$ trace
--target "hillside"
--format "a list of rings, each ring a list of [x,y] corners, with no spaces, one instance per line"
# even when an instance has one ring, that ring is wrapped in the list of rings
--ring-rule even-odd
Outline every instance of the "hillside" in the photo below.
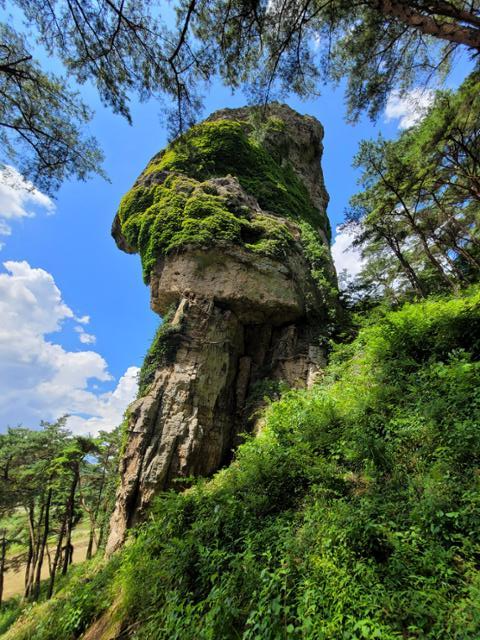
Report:
[[[10,0],[0,0],[0,254],[0,640],[480,640],[480,0],[326,0]]]
[[[8,640],[57,640],[77,638],[98,619],[85,638],[270,639],[453,638],[474,640],[480,636],[478,555],[479,551],[480,413],[480,289],[472,288],[463,294],[407,304],[395,311],[377,311],[366,318],[354,341],[335,348],[323,380],[309,390],[289,391],[266,409],[264,430],[240,447],[232,464],[209,480],[200,481],[183,493],[167,492],[158,497],[146,523],[135,529],[126,547],[108,562],[84,567],[52,601],[31,607],[4,637]]]

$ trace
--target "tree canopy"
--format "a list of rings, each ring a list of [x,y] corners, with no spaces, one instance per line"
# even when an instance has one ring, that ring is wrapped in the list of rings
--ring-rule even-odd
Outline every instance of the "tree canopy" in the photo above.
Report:
[[[355,238],[354,244],[360,247],[367,262],[357,285],[364,289],[375,289],[380,292],[410,290],[421,296],[442,288],[456,288],[478,278],[480,267],[479,213],[480,208],[480,76],[476,71],[463,84],[457,92],[445,91],[438,93],[434,104],[423,121],[403,133],[397,140],[389,141],[382,138],[362,142],[354,163],[362,172],[360,182],[362,190],[353,197],[347,217],[347,226]]]
[[[192,124],[200,108],[202,87],[217,75],[231,88],[246,87],[255,101],[267,101],[282,91],[293,91],[304,96],[316,93],[320,82],[347,80],[348,115],[354,120],[364,109],[375,118],[393,87],[403,91],[414,83],[424,84],[447,69],[458,46],[476,56],[480,50],[480,2],[457,0],[364,0],[354,3],[344,0],[179,0],[173,8],[161,7],[151,0],[63,0],[53,3],[48,0],[14,0],[46,52],[61,59],[70,77],[81,83],[89,79],[95,83],[102,101],[116,112],[130,119],[129,99],[133,93],[144,99],[166,99],[170,105],[170,127],[175,134]],[[45,188],[54,188],[69,174],[84,178],[99,167],[101,155],[94,141],[81,135],[90,113],[62,79],[43,72],[33,58],[33,44],[5,24],[0,31],[0,89],[4,95],[1,113],[3,160],[15,158],[26,175]]]
[[[86,558],[90,558],[97,549],[102,548],[115,493],[121,434],[118,428],[110,433],[100,432],[96,438],[73,435],[66,427],[66,416],[53,423],[43,422],[39,430],[22,427],[10,428],[0,435],[0,535],[2,542],[0,549],[0,605],[2,598],[4,572],[9,569],[23,570],[25,574],[25,597],[35,600],[40,596],[41,581],[46,573],[41,569],[48,565],[48,584],[45,588],[48,598],[52,595],[58,574],[66,574],[73,559],[74,547],[72,536],[75,527],[83,520],[87,527]]]

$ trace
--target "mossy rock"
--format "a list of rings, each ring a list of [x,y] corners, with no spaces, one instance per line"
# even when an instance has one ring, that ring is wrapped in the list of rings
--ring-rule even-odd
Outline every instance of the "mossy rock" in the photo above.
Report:
[[[283,260],[293,246],[293,236],[287,222],[307,224],[322,245],[319,229],[326,233],[326,217],[312,203],[307,189],[295,172],[292,166],[263,143],[268,132],[275,134],[282,131],[283,124],[280,118],[271,118],[259,128],[246,121],[219,120],[198,124],[168,146],[166,150],[154,157],[131,191],[122,200],[116,218],[116,234],[121,233],[122,247],[140,253],[145,281],[149,281],[151,270],[160,257],[189,246],[211,247],[220,244],[230,244],[244,247],[248,251]],[[228,194],[228,189],[218,189],[215,180],[226,176],[237,182],[237,190],[243,194],[243,201]],[[263,212],[245,202],[247,196],[253,196]]]

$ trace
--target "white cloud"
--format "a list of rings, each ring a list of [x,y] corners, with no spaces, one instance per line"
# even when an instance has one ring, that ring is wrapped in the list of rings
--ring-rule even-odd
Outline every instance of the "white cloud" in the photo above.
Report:
[[[79,335],[79,339],[82,344],[95,344],[96,340],[96,338],[94,335],[90,334],[84,332]]]
[[[11,221],[18,220],[24,218],[33,217],[38,210],[42,209],[48,213],[53,213],[55,209],[54,203],[48,196],[35,188],[32,183],[24,179],[22,175],[14,168],[8,165],[0,168],[0,235],[6,236],[11,234]]]
[[[52,275],[42,269],[34,269],[25,261],[20,262],[8,261],[3,264],[8,273],[0,273],[0,330],[15,331],[21,331],[37,335],[58,331],[64,318],[74,318],[72,310],[63,302],[60,291],[54,281]]]
[[[10,227],[4,220],[0,219],[0,235],[7,236],[11,235],[11,229]],[[0,188],[1,190],[1,185]]]
[[[335,236],[331,251],[335,266],[338,274],[346,271],[349,279],[355,277],[362,269],[364,262],[362,259],[360,250],[351,246],[354,239],[353,234],[344,229],[337,227]]]
[[[79,335],[79,339],[82,344],[94,344],[96,341],[96,337],[93,335],[86,332],[82,326],[77,326],[76,325],[75,330]],[[78,322],[78,317],[77,320]]]
[[[434,91],[426,89],[416,88],[403,93],[394,90],[388,97],[385,112],[386,121],[399,120],[398,127],[401,129],[406,129],[415,125],[426,115],[428,108],[432,105],[435,95]]]
[[[138,375],[139,369],[133,366],[128,368],[124,375],[121,377],[114,391],[102,394],[97,399],[97,403],[91,417],[84,418],[79,416],[70,416],[68,423],[68,427],[76,433],[96,433],[100,430],[110,431],[121,423],[125,409],[133,400],[136,396],[138,388]]]
[[[72,425],[79,427],[93,417],[98,421],[90,423],[93,428],[101,419],[112,428],[119,424],[127,403],[134,397],[133,384],[128,373],[127,382],[122,377],[115,391],[101,394],[94,393],[89,385],[93,382],[106,382],[112,380],[105,359],[95,351],[68,351],[46,336],[61,331],[65,322],[76,320],[73,311],[65,303],[52,275],[42,269],[34,269],[26,262],[4,262],[5,272],[0,274],[0,428],[21,423],[27,426],[36,426],[42,419],[53,420],[66,413],[73,414]],[[119,406],[125,400],[124,407]]]

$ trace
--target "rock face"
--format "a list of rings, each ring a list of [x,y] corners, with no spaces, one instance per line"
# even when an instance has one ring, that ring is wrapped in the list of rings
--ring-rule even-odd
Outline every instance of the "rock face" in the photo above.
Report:
[[[280,384],[293,387],[310,386],[324,365],[322,341],[328,333],[334,309],[336,280],[329,250],[329,229],[326,214],[327,197],[320,165],[323,131],[316,119],[298,114],[285,105],[271,104],[263,121],[249,108],[218,111],[153,158],[122,203],[113,225],[113,234],[120,249],[141,254],[145,278],[151,288],[151,307],[165,319],[142,369],[139,398],[129,407],[125,450],[121,465],[121,477],[107,551],[112,552],[123,542],[126,530],[140,519],[155,493],[173,486],[178,479],[211,474],[229,461],[241,433],[254,427],[253,415],[265,396],[277,390]]]

